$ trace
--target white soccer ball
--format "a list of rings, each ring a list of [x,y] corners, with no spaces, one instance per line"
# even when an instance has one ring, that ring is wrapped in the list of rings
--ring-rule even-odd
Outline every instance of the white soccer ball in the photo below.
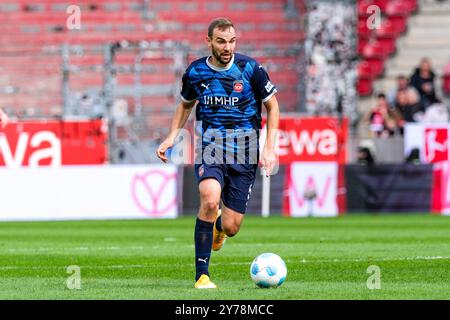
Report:
[[[278,287],[285,281],[287,273],[286,263],[283,261],[281,257],[273,253],[263,253],[255,258],[252,263],[250,268],[250,272],[251,278],[256,285],[263,288]]]

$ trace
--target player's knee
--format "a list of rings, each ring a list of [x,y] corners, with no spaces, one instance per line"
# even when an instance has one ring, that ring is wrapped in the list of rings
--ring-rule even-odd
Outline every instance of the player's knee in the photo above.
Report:
[[[223,229],[227,235],[228,237],[232,237],[236,235],[239,231],[240,230],[240,226],[236,224],[231,224],[233,225],[223,225]]]
[[[213,200],[215,199],[210,199],[203,201],[202,204],[203,209],[206,214],[215,214],[219,208],[219,201]]]

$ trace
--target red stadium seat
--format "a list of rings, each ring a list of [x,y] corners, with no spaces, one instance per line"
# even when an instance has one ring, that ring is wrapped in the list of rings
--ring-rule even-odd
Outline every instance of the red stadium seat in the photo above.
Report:
[[[450,74],[446,74],[448,75],[443,75],[443,88],[442,86],[443,91],[446,95],[450,95]]]
[[[391,21],[387,19],[382,22],[380,28],[375,29],[375,36],[378,38],[391,38],[396,39],[400,34],[401,30],[398,29],[395,24]]]
[[[407,16],[392,16],[387,18],[393,26],[392,28],[399,34],[400,34],[404,33],[407,29],[407,24],[408,20]]]
[[[361,55],[362,55],[362,52],[363,54],[364,49],[368,42],[368,40],[364,39],[358,39],[358,48],[357,46],[358,54]]]
[[[395,53],[396,49],[396,38],[384,37],[382,38],[377,38],[377,40],[380,44],[383,52],[387,53],[387,55],[391,55],[391,54]]]
[[[372,79],[375,78],[374,70],[372,68],[371,64],[368,62],[364,60],[363,60],[359,62],[357,67],[358,75],[359,77]]]
[[[403,3],[407,10],[409,14],[411,14],[417,11],[418,7],[417,2],[417,0],[402,0]]]
[[[372,30],[367,26],[367,22],[366,19],[363,19],[358,21],[358,38],[361,39],[368,39],[370,38],[372,34]]]
[[[391,48],[389,46],[385,46],[384,43],[376,39],[371,41],[365,46],[363,50],[362,55],[364,58],[374,58],[385,59],[390,53]]]
[[[380,9],[383,14],[386,10],[387,5],[388,5],[391,0],[375,0],[373,1],[375,5],[377,5]]]
[[[79,91],[102,88],[103,84],[103,76],[101,70],[104,61],[102,48],[104,44],[126,40],[131,43],[137,43],[143,40],[160,42],[177,41],[188,42],[193,54],[197,55],[200,50],[204,51],[204,32],[193,32],[198,29],[205,31],[209,21],[216,17],[219,12],[230,11],[229,17],[236,23],[244,25],[240,41],[241,49],[246,46],[263,54],[269,52],[278,55],[278,51],[293,49],[304,40],[305,34],[301,26],[295,27],[299,20],[285,15],[286,0],[220,0],[212,2],[208,0],[197,0],[188,2],[184,0],[151,1],[149,10],[153,18],[149,20],[143,19],[142,0],[123,1],[119,0],[79,0],[75,2],[82,8],[82,30],[69,30],[65,28],[67,17],[64,9],[66,4],[63,0],[45,0],[41,1],[23,0],[0,0],[3,3],[14,3],[16,10],[0,12],[4,32],[0,34],[0,69],[10,76],[5,84],[18,89],[18,93],[1,100],[9,103],[3,107],[12,106],[38,107],[47,103],[54,111],[56,106],[61,106],[61,55],[57,52],[63,42],[78,46],[83,53],[78,55],[71,52],[70,61],[72,69],[69,79],[70,90]],[[286,110],[295,111],[299,102],[296,85],[298,81],[298,61],[293,57],[268,56],[259,60],[266,64],[280,88],[279,102]],[[143,74],[141,78],[143,84],[149,86],[168,86],[178,82],[173,72],[173,59],[158,59],[153,57],[142,61],[143,66],[150,72]],[[115,61],[118,68],[116,80],[120,92],[127,92],[134,83],[134,76],[129,70],[134,65],[135,53],[123,52],[116,53]],[[162,112],[173,108],[174,98],[161,93],[162,97],[144,96],[142,102]],[[305,0],[294,2],[300,11],[305,7]],[[47,55],[41,53],[47,50],[52,51]],[[35,98],[35,92],[41,93],[39,97]],[[95,10],[90,6],[95,3]],[[45,110],[50,111],[49,107],[45,106]],[[33,61],[34,56],[40,57]]]
[[[386,6],[385,14],[389,17],[394,16],[408,16],[409,14],[408,8],[409,8],[408,4],[406,4],[404,0],[397,0],[393,1],[389,1],[387,5]]]
[[[358,79],[357,88],[358,92],[360,96],[370,96],[373,92],[373,84],[371,79],[367,78],[360,78]]]
[[[370,0],[361,0],[360,2],[359,0],[357,5],[358,13],[359,17],[365,17],[369,16],[369,13],[367,12],[367,8],[372,5],[373,5],[373,2]]]
[[[386,15],[388,20],[393,24],[395,29],[400,33],[406,32],[407,26],[407,22],[409,14],[410,14],[408,4],[402,1],[392,1],[387,5],[386,10]]]
[[[370,58],[365,58],[365,59],[370,65],[372,69],[372,72],[375,77],[381,76],[384,72],[385,65],[385,61],[386,60],[375,57],[368,57]]]
[[[442,82],[442,87],[443,91],[446,95],[450,95],[450,63],[448,63],[445,68],[444,70]]]

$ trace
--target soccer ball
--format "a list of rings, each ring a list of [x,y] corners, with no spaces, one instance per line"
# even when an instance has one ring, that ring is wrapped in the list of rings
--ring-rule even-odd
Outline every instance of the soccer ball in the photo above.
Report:
[[[286,279],[287,271],[286,265],[282,258],[277,255],[273,253],[263,253],[255,258],[252,263],[250,269],[250,274],[251,278],[256,285],[263,288],[277,287],[281,285]]]

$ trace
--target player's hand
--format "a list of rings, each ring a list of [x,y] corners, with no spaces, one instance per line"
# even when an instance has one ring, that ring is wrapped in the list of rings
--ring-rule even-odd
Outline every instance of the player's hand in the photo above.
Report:
[[[173,142],[166,139],[166,140],[161,143],[156,152],[157,157],[167,164],[168,160],[168,159],[164,152],[168,151],[166,150],[173,146]]]
[[[0,109],[0,128],[3,128],[8,124],[9,120],[8,116]]]
[[[266,178],[270,176],[275,166],[276,162],[276,157],[275,152],[273,149],[269,149],[265,147],[263,150],[261,158],[261,162],[262,166],[265,171],[266,175]]]

